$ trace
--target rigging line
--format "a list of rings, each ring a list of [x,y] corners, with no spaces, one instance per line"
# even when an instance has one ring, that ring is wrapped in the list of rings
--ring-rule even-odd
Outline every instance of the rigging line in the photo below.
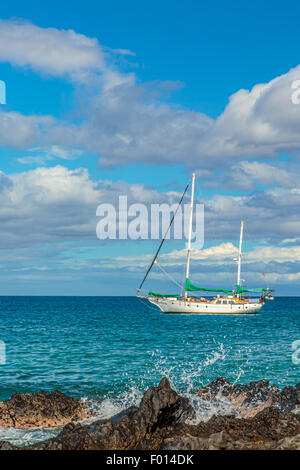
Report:
[[[190,184],[191,183],[188,183],[183,193],[179,203],[172,217],[171,221],[165,234],[163,238],[151,263],[139,287],[137,291],[139,293],[148,275],[156,261],[161,248],[169,231],[172,224],[179,208]]]
[[[167,275],[172,282],[178,286],[179,286],[180,289],[182,289],[182,284],[180,284],[165,270],[164,269],[157,261],[156,264],[159,267],[163,273]]]
[[[185,267],[183,264],[182,269],[182,280],[181,291],[181,295],[183,295],[185,291],[185,286],[186,276]]]

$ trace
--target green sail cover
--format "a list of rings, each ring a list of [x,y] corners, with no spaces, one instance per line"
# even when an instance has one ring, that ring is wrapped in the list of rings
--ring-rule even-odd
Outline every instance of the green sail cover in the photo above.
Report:
[[[188,278],[186,280],[185,290],[188,291],[199,291],[216,292],[231,293],[233,292],[232,288],[231,290],[225,289],[205,288],[196,286],[192,284]],[[237,288],[237,294],[241,294],[245,292],[259,293],[259,292],[268,290],[269,289],[265,288],[243,289],[242,286],[238,285]]]
[[[248,292],[253,293],[259,293],[263,291],[267,291],[269,289],[265,288],[259,288],[243,289],[239,284],[237,287],[237,291],[238,295],[240,293]]]
[[[202,291],[215,292],[232,293],[232,288],[231,290],[223,289],[208,288],[200,287],[193,285],[187,277],[186,279],[185,290],[188,291]]]
[[[151,289],[148,294],[149,296],[162,297],[179,297],[179,295],[177,294],[164,294],[152,292]]]

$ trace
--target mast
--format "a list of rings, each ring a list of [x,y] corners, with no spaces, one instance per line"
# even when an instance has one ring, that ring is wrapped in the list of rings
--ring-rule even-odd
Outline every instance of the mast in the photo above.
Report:
[[[241,285],[240,284],[241,278],[241,267],[242,249],[243,230],[244,226],[244,220],[241,220],[240,239],[239,246],[238,263],[237,282],[237,286]],[[237,294],[237,297],[239,297],[239,294]]]
[[[192,227],[193,215],[194,195],[194,193],[195,173],[193,173],[192,176],[191,200],[190,205],[190,209],[189,230],[188,235],[187,252],[187,256],[186,275],[186,279],[190,278],[189,277],[190,263],[191,245]],[[188,291],[185,291],[185,297],[189,296],[188,295]]]

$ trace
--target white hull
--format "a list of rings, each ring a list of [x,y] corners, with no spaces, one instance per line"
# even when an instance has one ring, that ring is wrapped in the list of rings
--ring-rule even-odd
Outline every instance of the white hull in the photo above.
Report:
[[[253,303],[247,302],[248,303],[237,302],[224,304],[220,304],[208,302],[194,302],[183,300],[153,297],[146,297],[150,302],[160,308],[161,311],[165,313],[199,314],[257,314],[265,303],[259,302]]]

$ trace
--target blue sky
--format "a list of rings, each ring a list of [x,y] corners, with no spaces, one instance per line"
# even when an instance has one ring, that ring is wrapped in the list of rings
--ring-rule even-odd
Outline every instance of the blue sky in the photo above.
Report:
[[[137,65],[139,78],[143,81],[162,80],[179,80],[185,84],[184,88],[176,93],[176,102],[185,107],[195,109],[215,117],[222,112],[231,94],[242,88],[249,89],[257,83],[266,82],[298,65],[298,43],[296,35],[300,6],[294,1],[281,2],[275,1],[271,4],[259,2],[231,1],[200,2],[194,1],[154,1],[147,5],[139,1],[123,1],[100,2],[88,0],[84,2],[75,0],[62,2],[55,0],[42,9],[38,1],[18,1],[6,2],[1,8],[1,19],[24,18],[44,28],[72,29],[90,37],[95,37],[105,46],[112,48],[125,48],[136,52],[136,58],[130,58],[130,62]],[[16,70],[3,64],[3,73],[8,74],[11,92],[16,99],[20,110],[59,114],[63,99],[67,98],[72,89],[67,83],[57,80],[44,80],[22,70],[19,75]],[[20,79],[24,82],[25,93],[19,85]],[[129,70],[130,66],[124,63],[123,67]]]
[[[226,2],[166,1],[140,2],[54,1],[44,3],[13,1],[2,5],[0,27],[0,77],[7,85],[7,104],[0,106],[0,159],[1,165],[0,196],[0,247],[2,274],[0,294],[99,295],[117,293],[106,283],[107,277],[120,284],[119,294],[132,294],[156,245],[155,241],[100,241],[95,237],[97,204],[116,203],[118,195],[126,194],[131,202],[176,202],[193,170],[197,173],[197,199],[205,204],[205,250],[193,265],[194,281],[226,283],[235,270],[232,259],[238,236],[240,219],[245,218],[247,284],[264,281],[260,274],[265,271],[269,284],[281,294],[295,294],[300,285],[299,208],[299,131],[300,107],[291,103],[291,85],[300,75],[297,32],[300,6],[295,2]],[[181,282],[184,251],[178,264],[174,263],[174,250],[184,250],[184,242],[166,245],[165,267]],[[152,288],[161,284],[160,273],[154,273]]]

